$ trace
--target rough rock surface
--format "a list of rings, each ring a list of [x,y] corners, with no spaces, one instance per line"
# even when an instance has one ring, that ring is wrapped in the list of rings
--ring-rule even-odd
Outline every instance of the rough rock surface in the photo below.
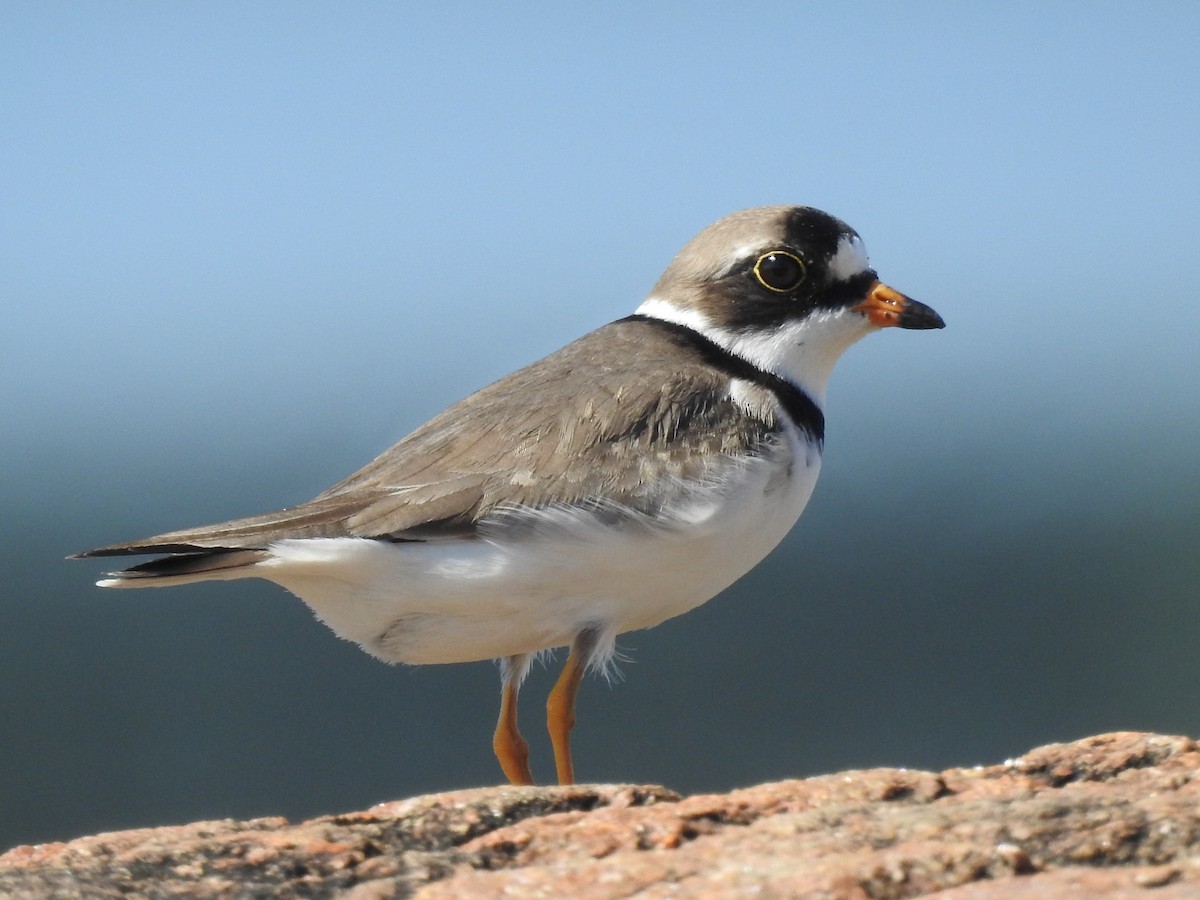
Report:
[[[64,843],[17,847],[0,857],[0,897],[341,897],[356,900],[396,897],[442,898],[479,897],[748,897],[896,898],[937,896],[941,900],[1083,896],[1161,900],[1200,896],[1200,745],[1188,738],[1122,732],[1041,748],[999,765],[941,772],[877,769],[766,784],[725,794],[681,797],[660,787],[610,786],[482,789],[426,796],[292,825],[280,818],[210,822],[96,835]]]

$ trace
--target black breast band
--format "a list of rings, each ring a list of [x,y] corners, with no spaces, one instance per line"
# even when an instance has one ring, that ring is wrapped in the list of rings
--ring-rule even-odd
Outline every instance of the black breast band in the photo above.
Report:
[[[683,325],[635,313],[619,321],[638,322],[660,329],[695,350],[705,362],[732,377],[751,382],[770,391],[778,400],[798,427],[806,432],[821,446],[824,440],[824,415],[818,405],[802,388],[779,376],[758,367],[746,359],[731,352],[693,329]]]

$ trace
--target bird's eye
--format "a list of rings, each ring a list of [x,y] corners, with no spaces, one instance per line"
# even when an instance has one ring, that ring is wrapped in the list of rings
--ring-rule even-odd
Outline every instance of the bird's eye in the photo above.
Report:
[[[804,262],[792,253],[784,251],[774,251],[759,256],[753,268],[754,275],[763,286],[776,293],[787,293],[799,286],[806,276],[806,268]]]

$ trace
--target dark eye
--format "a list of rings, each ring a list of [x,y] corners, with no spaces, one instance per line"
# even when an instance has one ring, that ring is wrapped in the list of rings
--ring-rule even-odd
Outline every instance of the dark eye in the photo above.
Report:
[[[753,269],[754,275],[762,285],[772,291],[780,293],[790,292],[800,285],[806,275],[806,268],[803,261],[791,253],[784,251],[774,251],[758,257]]]

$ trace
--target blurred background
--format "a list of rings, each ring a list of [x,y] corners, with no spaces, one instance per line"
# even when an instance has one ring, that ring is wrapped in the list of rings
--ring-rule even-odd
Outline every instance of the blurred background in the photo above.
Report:
[[[305,501],[452,401],[635,307],[671,257],[702,226],[740,207],[797,202],[827,209],[859,229],[883,278],[944,314],[945,332],[880,332],[849,351],[831,381],[825,473],[801,524],[768,561],[709,605],[651,631],[625,635],[622,683],[589,680],[580,697],[575,764],[582,780],[662,783],[682,791],[714,790],[853,767],[993,764],[1036,745],[1120,728],[1200,735],[1196,650],[1200,629],[1200,335],[1195,276],[1200,217],[1200,5],[720,4],[474,4],[6,4],[0,10],[0,161],[0,848],[102,830],[232,816],[313,816],[420,793],[500,782],[489,744],[499,695],[494,665],[389,668],[334,637],[298,601],[268,583],[227,583],[149,592],[106,592],[92,586],[105,562],[64,562],[76,550]],[[554,771],[541,715],[557,666],[536,669],[521,696],[537,774]]]

